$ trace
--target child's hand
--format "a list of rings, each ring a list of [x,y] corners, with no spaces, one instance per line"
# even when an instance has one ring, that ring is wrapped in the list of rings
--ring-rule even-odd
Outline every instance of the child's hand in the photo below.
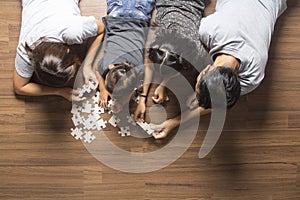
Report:
[[[161,85],[159,85],[155,90],[154,94],[152,98],[152,100],[156,103],[160,104],[166,101],[169,101],[169,98],[166,93],[165,87]]]
[[[146,109],[146,106],[144,102],[140,102],[138,105],[134,114],[134,117],[135,121],[142,121],[142,122],[144,121],[144,117]]]
[[[100,90],[100,94],[99,103],[101,107],[107,108],[108,104],[108,100],[109,92],[106,90],[104,89],[103,88],[101,92]]]

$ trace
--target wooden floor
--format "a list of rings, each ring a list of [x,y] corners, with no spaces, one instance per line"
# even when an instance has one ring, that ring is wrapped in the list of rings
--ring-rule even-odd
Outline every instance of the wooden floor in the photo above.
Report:
[[[203,159],[198,159],[198,152],[209,124],[209,117],[201,118],[198,133],[192,144],[180,158],[168,166],[157,171],[146,173],[126,173],[107,167],[92,156],[81,142],[72,137],[69,130],[73,127],[70,117],[70,103],[58,97],[39,97],[35,98],[15,96],[12,87],[12,78],[16,48],[20,29],[21,17],[21,11],[20,0],[1,0],[0,5],[0,165],[0,199],[64,199],[68,200],[85,199],[177,199],[222,200],[300,200],[300,52],[300,0],[288,0],[288,9],[280,18],[276,26],[270,52],[270,57],[267,67],[265,80],[255,92],[241,98],[239,102],[232,110],[228,111],[225,126],[219,141],[210,154]],[[112,137],[114,142],[126,149],[138,151],[144,151],[157,149],[163,146],[166,142],[157,143],[152,139],[145,139],[141,140],[121,137],[115,133]],[[85,15],[95,15],[99,18],[105,14],[105,0],[81,0],[81,7]],[[212,12],[216,1],[213,0],[207,11],[207,15]]]

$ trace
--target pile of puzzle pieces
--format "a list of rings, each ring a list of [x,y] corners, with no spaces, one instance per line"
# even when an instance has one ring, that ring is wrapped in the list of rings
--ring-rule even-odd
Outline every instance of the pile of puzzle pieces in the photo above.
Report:
[[[76,140],[80,139],[86,143],[90,143],[97,138],[93,133],[93,131],[99,131],[107,129],[107,123],[114,127],[119,127],[118,133],[122,136],[130,136],[130,127],[126,126],[120,127],[118,126],[121,120],[115,115],[114,115],[110,109],[111,105],[113,105],[113,100],[108,100],[108,109],[99,106],[99,101],[100,93],[98,90],[93,97],[80,103],[81,104],[73,103],[71,112],[72,116],[72,121],[75,127],[71,129],[71,134]],[[147,122],[135,122],[132,114],[126,117],[127,119],[127,123],[135,126],[138,125],[146,132],[150,135],[152,135],[153,131],[150,126]],[[84,85],[81,90],[79,96],[81,97],[88,93],[95,92],[97,88],[97,84],[91,81],[90,81],[88,85]],[[102,114],[107,113],[111,115],[108,121],[104,120],[101,116]]]

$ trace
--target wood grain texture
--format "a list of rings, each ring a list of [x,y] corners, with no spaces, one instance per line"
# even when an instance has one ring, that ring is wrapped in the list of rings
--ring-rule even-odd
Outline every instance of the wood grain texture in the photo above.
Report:
[[[14,59],[21,25],[21,1],[17,0],[0,1],[0,199],[7,200],[21,199],[32,200],[61,199],[71,200],[127,199],[168,200],[173,199],[206,200],[300,200],[300,72],[299,68],[300,58],[300,0],[288,0],[288,9],[277,22],[272,42],[264,81],[254,92],[242,97],[236,106],[228,112],[221,137],[211,153],[203,159],[198,159],[198,152],[210,122],[210,116],[201,117],[197,135],[192,144],[182,156],[170,165],[157,171],[146,173],[126,173],[113,169],[98,161],[88,152],[82,143],[70,136],[70,130],[73,126],[70,117],[71,104],[60,97],[29,97],[15,96],[12,86],[12,75],[14,67]],[[106,135],[118,147],[131,152],[150,152],[162,148],[172,140],[172,135],[163,141],[156,141],[151,138],[142,139],[130,137],[123,138],[116,133],[117,129],[111,127]],[[93,15],[100,20],[105,14],[106,4],[105,0],[82,0],[80,6],[84,15]],[[171,102],[165,106],[168,118],[175,116],[179,111],[177,106]],[[211,4],[206,11],[207,16],[213,12],[216,0],[212,0]],[[154,104],[149,100],[147,106],[148,111]],[[187,126],[185,130],[188,135],[192,130]],[[160,157],[153,161],[158,162]]]

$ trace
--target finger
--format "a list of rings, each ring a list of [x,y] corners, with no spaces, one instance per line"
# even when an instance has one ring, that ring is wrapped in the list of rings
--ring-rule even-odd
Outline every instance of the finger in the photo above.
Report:
[[[140,112],[136,112],[134,115],[134,120],[137,121],[141,122],[142,121],[142,117]]]
[[[102,98],[103,106],[103,107],[107,108],[108,106],[107,102],[107,98],[103,99]]]
[[[97,83],[98,83],[98,81],[96,75],[93,73],[91,73],[89,77],[89,80],[94,82]]]
[[[138,121],[140,122],[144,122],[144,114],[142,113],[141,112],[138,116]]]
[[[87,99],[85,98],[87,97],[84,97],[72,96],[72,101],[79,102]]]
[[[160,131],[162,132],[154,133],[153,136],[155,139],[162,139],[166,137],[167,135],[168,134],[164,131]]]
[[[152,99],[155,103],[160,104],[161,100],[161,98],[153,96]]]
[[[88,85],[89,83],[90,77],[86,78],[88,77],[83,78],[85,79],[85,84]]]
[[[100,100],[100,106],[105,108],[106,106],[105,105],[105,101],[104,100]]]
[[[76,95],[80,94],[81,89],[77,88],[78,89],[73,89],[72,92],[73,95]]]

